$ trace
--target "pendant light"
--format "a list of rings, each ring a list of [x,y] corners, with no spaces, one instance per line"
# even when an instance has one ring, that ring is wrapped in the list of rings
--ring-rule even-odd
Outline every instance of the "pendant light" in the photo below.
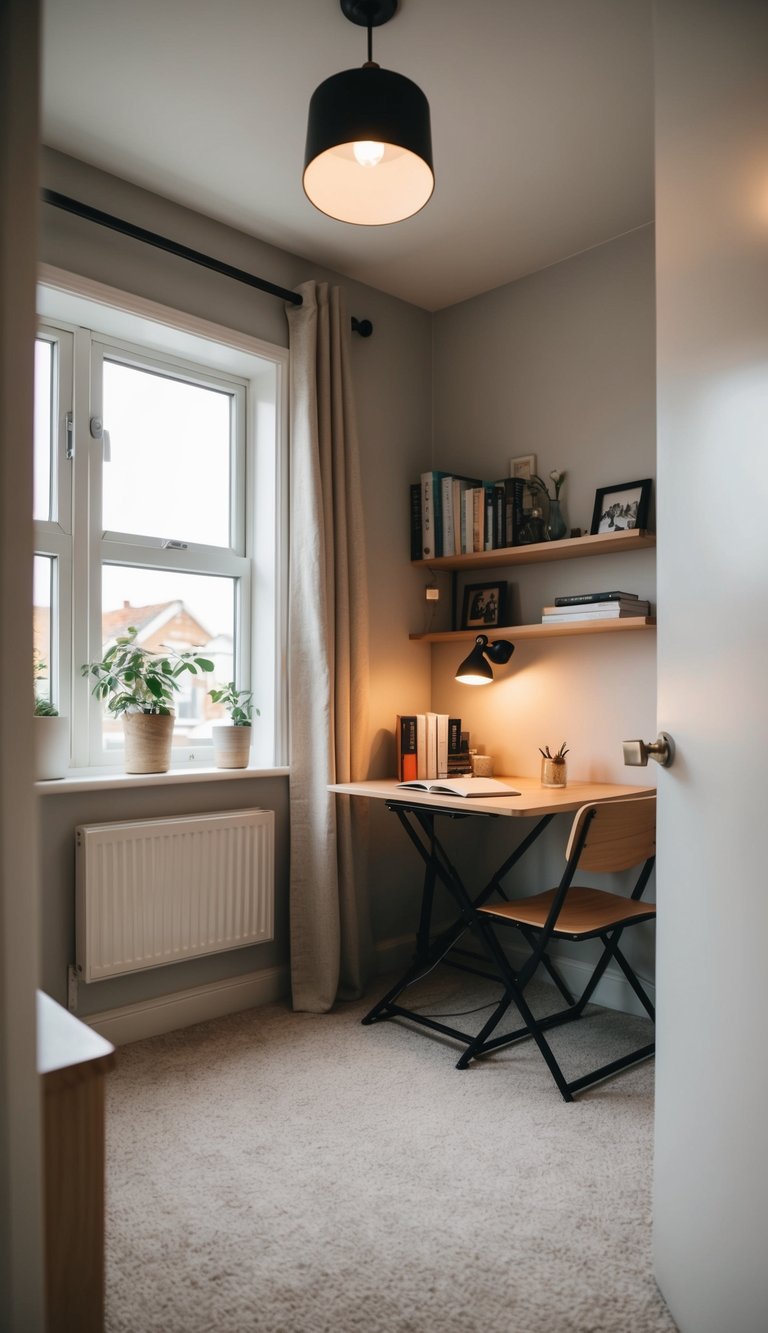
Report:
[[[312,96],[309,109],[303,187],[312,205],[330,217],[356,225],[373,226],[399,222],[421,210],[434,190],[429,103],[420,88],[405,76],[381,68],[372,60],[372,29],[387,22],[397,11],[397,0],[339,0],[345,18],[368,29],[368,57],[362,68],[342,71],[321,83]]]

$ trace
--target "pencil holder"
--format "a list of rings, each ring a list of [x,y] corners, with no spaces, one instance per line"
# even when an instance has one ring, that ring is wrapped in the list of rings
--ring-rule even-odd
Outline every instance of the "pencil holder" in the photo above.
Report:
[[[567,783],[567,765],[565,761],[548,758],[542,758],[541,765],[541,785],[545,787],[565,787]]]

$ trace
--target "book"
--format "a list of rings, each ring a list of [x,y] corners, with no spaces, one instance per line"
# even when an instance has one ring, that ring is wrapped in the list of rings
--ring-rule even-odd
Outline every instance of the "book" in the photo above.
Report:
[[[494,778],[484,778],[467,777],[426,781],[414,780],[397,783],[399,787],[422,791],[433,794],[440,794],[465,798],[481,798],[493,796],[520,796],[519,791]]]
[[[418,775],[417,760],[417,720],[416,715],[398,715],[396,719],[396,732],[397,776],[400,781],[417,779]]]
[[[425,716],[426,720],[426,772],[424,776],[428,780],[434,780],[438,778],[437,759],[437,714],[433,712],[427,712]]]
[[[420,483],[416,482],[410,485],[410,556],[411,560],[421,559],[423,554],[422,545],[421,491]]]
[[[609,591],[558,596],[554,598],[554,606],[563,607],[588,603],[596,603],[608,601],[628,601],[637,600],[637,594],[620,591]]]
[[[417,745],[417,770],[416,777],[424,780],[427,776],[427,754],[426,731],[426,715],[422,713],[416,715]]]
[[[521,477],[505,477],[500,484],[504,489],[504,518],[502,539],[499,544],[503,547],[510,547],[520,544],[520,536],[525,520],[524,508],[526,484],[526,479]]]
[[[434,558],[442,554],[441,487],[442,480],[446,473],[439,471],[426,471],[421,474],[420,484],[422,532],[422,558]]]
[[[437,758],[437,779],[448,777],[449,715],[437,714],[436,746]]]
[[[455,527],[453,497],[453,489],[454,477],[447,475],[442,478],[441,485],[441,502],[442,532],[441,549],[439,553],[443,556],[451,556],[455,554]]]
[[[574,623],[580,621],[609,620],[638,617],[644,618],[650,614],[648,603],[640,603],[636,609],[630,611],[622,609],[611,610],[606,607],[595,609],[589,607],[566,611],[559,609],[554,612],[545,612],[542,616],[542,623]]]
[[[625,601],[618,600],[575,604],[567,606],[561,606],[556,603],[542,608],[542,613],[549,615],[571,616],[585,613],[593,615],[604,612],[610,615],[626,614],[631,615],[648,615],[650,611],[650,603],[645,600],[636,599]]]

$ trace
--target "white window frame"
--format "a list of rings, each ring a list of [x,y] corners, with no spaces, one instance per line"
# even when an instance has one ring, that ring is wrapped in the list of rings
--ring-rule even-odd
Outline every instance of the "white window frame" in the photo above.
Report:
[[[285,679],[287,555],[287,350],[49,266],[40,267],[37,309],[42,323],[72,337],[76,365],[73,400],[75,454],[80,451],[71,497],[60,498],[59,514],[72,513],[70,529],[57,536],[57,524],[36,525],[36,550],[59,558],[58,651],[60,711],[71,711],[74,769],[89,771],[122,763],[122,752],[104,750],[101,737],[101,708],[79,670],[80,662],[101,657],[100,597],[91,595],[89,607],[65,599],[64,587],[101,589],[101,561],[206,574],[238,578],[240,605],[236,607],[237,679],[252,690],[261,715],[255,728],[251,763],[262,769],[284,764],[287,754]],[[99,531],[102,441],[90,437],[90,418],[102,414],[93,394],[92,363],[85,344],[97,358],[114,349],[120,359],[159,366],[188,380],[196,367],[202,383],[216,382],[238,395],[242,411],[235,415],[247,437],[243,466],[232,470],[233,520],[230,548],[192,547],[182,550],[162,549],[162,539]],[[212,763],[212,743],[174,749],[173,768],[208,766]],[[237,633],[237,626],[250,620],[250,633]]]

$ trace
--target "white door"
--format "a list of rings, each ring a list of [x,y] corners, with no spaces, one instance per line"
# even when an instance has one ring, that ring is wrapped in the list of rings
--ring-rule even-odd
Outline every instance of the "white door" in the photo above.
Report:
[[[657,0],[655,33],[657,194],[659,725],[677,741],[677,762],[659,775],[657,1120],[654,1235],[656,1278],[683,1333],[760,1333],[768,1327],[768,700],[768,6],[764,0]]]

